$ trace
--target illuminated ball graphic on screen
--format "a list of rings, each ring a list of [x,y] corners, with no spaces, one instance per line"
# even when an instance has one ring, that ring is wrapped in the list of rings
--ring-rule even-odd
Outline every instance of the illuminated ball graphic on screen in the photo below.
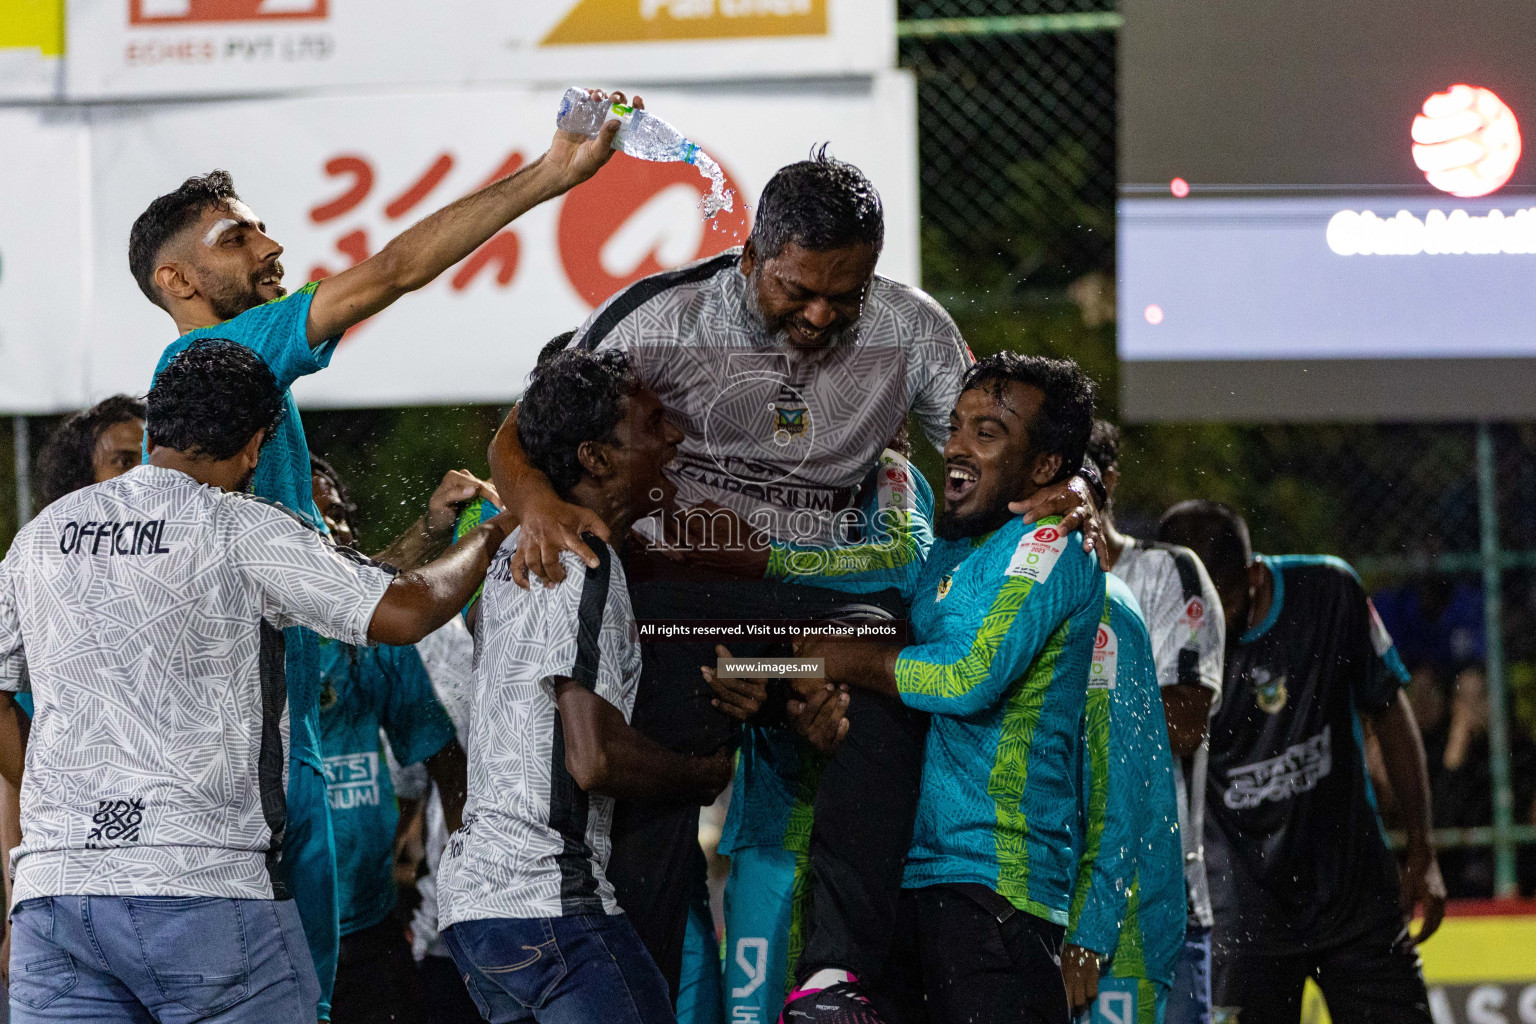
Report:
[[[1522,150],[1518,123],[1511,109],[1491,90],[1457,83],[1443,92],[1431,95],[1423,104],[1422,113],[1414,118],[1411,131],[1413,160],[1431,185],[1456,197],[1470,198],[1488,195],[1503,186],[1511,177]]]

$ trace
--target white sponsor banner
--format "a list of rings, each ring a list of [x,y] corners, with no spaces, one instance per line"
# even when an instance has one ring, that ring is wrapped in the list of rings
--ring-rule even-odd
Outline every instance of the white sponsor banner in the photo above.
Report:
[[[755,198],[774,171],[828,140],[833,154],[863,167],[881,191],[888,221],[881,273],[914,284],[918,276],[915,83],[904,71],[872,77],[811,85],[757,86],[749,91],[672,89],[654,91],[648,105],[695,138],[723,166],[736,193],[736,210],[705,222],[697,205],[708,184],[690,165],[645,163],[622,156],[569,196],[532,210],[460,265],[349,333],[328,370],[302,381],[295,393],[310,408],[507,401],[520,390],[541,346],[555,334],[574,328],[609,294],[639,277],[721,251],[744,240]],[[150,201],[191,175],[222,166],[286,252],[282,258],[290,291],[319,274],[337,272],[370,255],[412,223],[520,162],[535,159],[550,142],[559,90],[506,89],[143,107],[98,111],[92,131],[93,291],[86,334],[91,346],[89,394],[145,390],[158,355],[175,334],[171,319],[142,296],[125,266],[130,225]]]
[[[69,0],[67,86],[71,98],[228,95],[334,86],[534,82],[625,87],[633,83],[872,73],[893,66],[895,57],[895,0],[435,0],[430,4],[415,0]]]
[[[46,119],[42,113],[23,109],[0,109],[0,177],[0,409],[9,412],[47,412],[79,406],[87,391],[87,363],[83,348],[83,312],[86,304],[85,217],[87,138],[85,126],[65,113]]]
[[[60,58],[44,55],[37,47],[0,47],[0,100],[40,100],[53,98],[57,94]]]

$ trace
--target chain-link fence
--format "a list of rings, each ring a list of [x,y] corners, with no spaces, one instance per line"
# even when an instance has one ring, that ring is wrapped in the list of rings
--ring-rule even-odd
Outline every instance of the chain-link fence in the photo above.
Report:
[[[1161,511],[1178,499],[1204,497],[1227,501],[1247,514],[1260,551],[1337,554],[1356,566],[1394,627],[1414,677],[1408,692],[1426,738],[1448,880],[1456,896],[1486,895],[1536,887],[1536,661],[1536,426],[1262,426],[1159,424],[1127,429],[1118,517],[1132,533],[1150,534]],[[978,354],[1003,346],[1074,355],[1099,379],[1107,413],[1118,405],[1112,331],[1092,328],[1112,311],[1112,293],[1091,308],[1074,282],[1113,280],[1116,111],[1116,14],[1104,4],[1068,0],[901,0],[901,63],[917,74],[924,284],[951,305]],[[1088,323],[1068,324],[1062,314],[1072,297]]]
[[[1408,697],[1424,735],[1448,882],[1455,897],[1493,896],[1517,882],[1526,893],[1536,889],[1536,847],[1516,855],[1516,844],[1536,842],[1536,575],[1536,429],[1526,426],[1477,427],[1466,425],[1256,427],[1160,425],[1127,430],[1119,518],[1134,532],[1148,533],[1167,504],[1192,495],[1223,500],[1242,510],[1252,525],[1256,549],[1273,553],[1328,553],[1342,556],[1359,570],[1412,675]]]
[[[1114,253],[1115,143],[1115,14],[1072,0],[902,0],[900,61],[918,77],[918,92],[925,284],[937,291],[988,289],[1005,294],[1060,288],[1091,271],[1112,269]]]

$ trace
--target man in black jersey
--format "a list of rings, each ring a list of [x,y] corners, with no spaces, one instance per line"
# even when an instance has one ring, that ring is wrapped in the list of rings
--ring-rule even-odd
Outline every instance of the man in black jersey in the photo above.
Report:
[[[1215,1018],[1238,1024],[1298,1021],[1305,978],[1318,981],[1335,1021],[1432,1021],[1416,947],[1439,926],[1446,896],[1430,835],[1429,787],[1422,742],[1401,688],[1408,675],[1350,566],[1331,556],[1253,556],[1245,520],[1222,504],[1195,500],[1171,507],[1159,524],[1158,539],[1191,547],[1207,568],[1220,595],[1227,621],[1223,703],[1211,723],[1205,842],[1215,917]],[[1402,875],[1384,839],[1364,761],[1360,719],[1367,720],[1378,738],[1409,841]],[[1411,936],[1406,921],[1422,907],[1423,925]]]

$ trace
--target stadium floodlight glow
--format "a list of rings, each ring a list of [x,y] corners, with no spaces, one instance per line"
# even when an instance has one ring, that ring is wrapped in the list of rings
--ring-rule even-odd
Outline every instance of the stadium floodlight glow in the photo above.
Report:
[[[1145,318],[1148,323],[1155,326],[1161,323],[1164,318],[1164,312],[1160,306],[1156,304],[1150,304],[1145,308],[1144,313]]]
[[[1181,177],[1174,177],[1170,183],[1170,191],[1173,196],[1177,198],[1184,198],[1188,196],[1190,191],[1189,183]]]
[[[1428,96],[1411,126],[1413,160],[1432,186],[1462,199],[1488,195],[1503,186],[1512,175],[1522,150],[1517,118],[1507,105],[1489,89],[1456,83],[1443,92]]]

